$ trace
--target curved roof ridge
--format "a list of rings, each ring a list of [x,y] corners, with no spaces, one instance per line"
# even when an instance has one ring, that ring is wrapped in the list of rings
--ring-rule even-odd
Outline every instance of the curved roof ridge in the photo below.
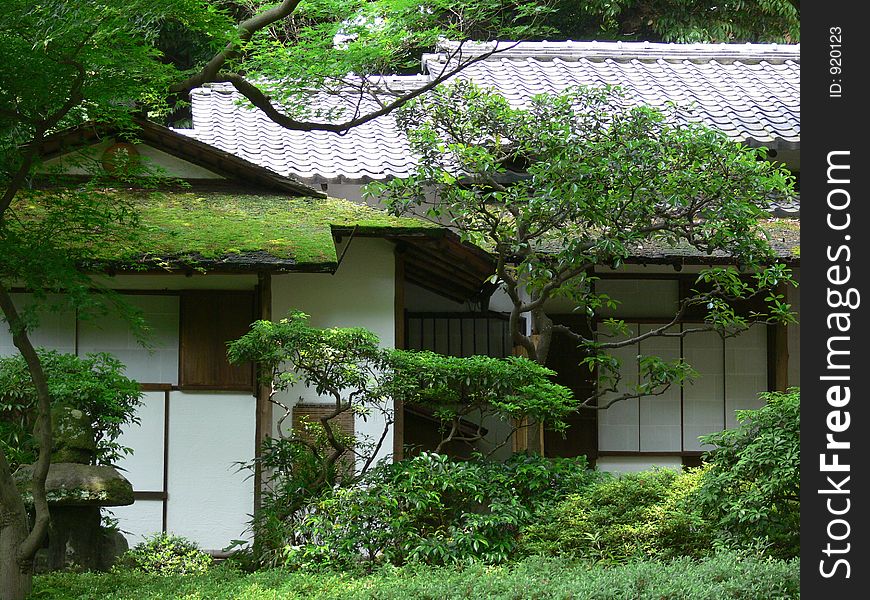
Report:
[[[424,66],[430,62],[441,63],[449,59],[454,53],[461,52],[463,59],[471,58],[496,50],[488,60],[530,58],[549,60],[556,58],[569,61],[584,58],[592,60],[611,59],[626,62],[633,60],[649,61],[662,60],[680,62],[687,60],[691,62],[707,62],[712,61],[728,63],[737,61],[751,63],[768,62],[776,64],[787,61],[800,62],[800,44],[713,43],[663,43],[643,41],[548,41],[526,42],[500,41],[484,42],[443,40],[437,44],[436,53],[423,54]]]

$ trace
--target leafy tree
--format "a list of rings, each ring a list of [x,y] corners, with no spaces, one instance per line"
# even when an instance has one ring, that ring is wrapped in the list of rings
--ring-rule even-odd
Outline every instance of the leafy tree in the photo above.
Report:
[[[560,39],[619,39],[676,42],[800,42],[800,9],[798,0],[761,0],[739,1],[700,0],[555,0],[554,11],[543,23],[557,29]]]
[[[800,535],[800,393],[796,387],[785,393],[762,393],[766,403],[761,409],[737,411],[738,427],[702,437],[702,443],[715,446],[706,456],[711,466],[699,491],[700,503],[721,529],[727,542],[741,546],[751,545],[754,540],[764,540],[770,553],[779,557],[794,557],[799,555]]]
[[[54,414],[63,409],[79,410],[84,416],[83,422],[93,434],[95,464],[112,464],[132,450],[121,446],[116,441],[126,424],[139,422],[134,410],[141,404],[139,384],[123,375],[124,367],[115,357],[105,353],[90,354],[84,357],[43,350],[37,353],[46,376]],[[38,445],[33,437],[33,424],[37,406],[36,392],[26,363],[21,355],[0,357],[0,446],[6,454],[13,469],[36,460]]]
[[[209,81],[233,81],[255,102],[270,104],[261,90],[250,85],[244,74],[259,82],[266,78],[295,85],[320,85],[338,78],[357,83],[359,93],[369,95],[371,80],[362,85],[349,74],[367,75],[389,62],[406,60],[405,46],[393,47],[404,38],[421,42],[458,29],[433,26],[429,13],[397,2],[390,14],[418,15],[416,26],[380,26],[378,7],[365,2],[345,3],[333,30],[345,40],[336,46],[322,22],[335,7],[329,3],[309,2],[294,26],[321,36],[314,43],[285,45],[275,42],[270,29],[301,6],[299,0],[287,0],[275,5],[255,5],[236,28],[232,14],[203,0],[47,0],[38,3],[9,0],[0,16],[0,50],[6,58],[0,70],[0,308],[33,380],[38,402],[34,435],[41,449],[33,473],[35,517],[30,527],[4,453],[0,459],[0,599],[20,599],[30,590],[32,557],[46,534],[49,518],[44,489],[51,445],[50,398],[46,377],[28,335],[49,291],[64,291],[66,301],[85,314],[112,296],[88,293],[94,284],[77,267],[93,264],[102,246],[122,244],[137,228],[133,203],[94,192],[106,181],[98,178],[83,186],[67,186],[38,191],[31,190],[46,138],[60,129],[87,122],[114,127],[133,140],[132,115],[146,113],[156,117],[169,111],[168,93],[181,93]],[[187,66],[160,53],[161,35],[176,30],[193,37],[197,53],[213,55],[201,62],[191,52]],[[19,312],[9,292],[13,285],[27,288],[36,300],[36,309]],[[344,123],[312,126],[338,131],[376,116],[349,116]],[[518,21],[514,12],[480,13],[503,17],[500,24]],[[376,109],[378,115],[401,104],[401,98]],[[534,20],[534,9],[519,20]],[[292,85],[283,99],[293,98]]]
[[[432,51],[438,40],[642,39],[687,42],[799,41],[799,4],[791,0],[755,0],[736,2],[669,0],[526,0],[508,3],[501,0],[285,0],[277,4],[270,0],[219,0],[211,2],[229,21],[238,22],[235,33],[225,37],[226,44],[215,54],[204,37],[190,31],[180,19],[168,20],[163,27],[159,46],[179,67],[190,70],[191,76],[170,86],[183,106],[188,91],[204,84],[218,82],[231,83],[237,91],[279,125],[291,129],[340,132],[387,113],[432,88],[471,63],[490,56],[464,56],[462,46],[451,52],[448,70],[432,74],[435,80],[416,86],[392,87],[385,74],[418,72],[421,54]],[[325,93],[314,101],[313,92]]]
[[[325,483],[332,484],[336,465],[343,456],[354,454],[364,461],[363,471],[371,465],[383,444],[389,427],[393,421],[388,399],[381,394],[379,388],[380,372],[384,365],[384,352],[379,348],[377,336],[362,328],[318,328],[308,325],[308,315],[293,310],[287,317],[277,322],[259,320],[251,325],[251,330],[241,338],[229,344],[228,357],[232,363],[255,361],[261,370],[261,381],[271,386],[270,401],[285,411],[278,423],[278,434],[295,445],[304,446],[318,465],[312,486],[315,490]],[[296,384],[313,389],[318,395],[330,398],[332,411],[320,418],[316,428],[325,438],[326,444],[318,443],[316,437],[297,431],[284,432],[283,423],[292,413],[291,405],[285,402],[281,393],[291,391]],[[384,431],[378,440],[370,440],[364,452],[358,440],[349,440],[342,435],[336,419],[346,413],[363,415],[378,414],[386,421]]]
[[[380,348],[377,336],[362,328],[317,328],[309,325],[307,315],[295,310],[278,322],[257,321],[243,337],[229,344],[228,357],[231,362],[253,361],[260,365],[262,381],[271,386],[270,401],[285,412],[278,422],[278,434],[285,442],[305,449],[306,459],[280,443],[267,446],[269,461],[286,453],[284,460],[289,463],[304,461],[314,467],[314,477],[303,477],[309,495],[335,483],[336,465],[345,456],[355,456],[360,467],[356,477],[365,473],[373,464],[394,421],[393,398],[430,408],[447,424],[445,437],[438,448],[451,441],[477,442],[484,436],[479,430],[475,436],[459,436],[459,422],[466,416],[492,416],[516,422],[532,416],[555,428],[565,428],[563,418],[577,407],[569,389],[549,381],[553,372],[523,358],[498,359],[482,356],[467,358],[444,357],[430,352],[417,352]],[[283,424],[293,411],[286,398],[297,384],[312,389],[320,396],[329,398],[332,410],[302,431],[285,431]],[[375,416],[383,420],[384,428],[379,438],[366,440],[341,435],[337,419],[347,413],[366,419]],[[298,476],[292,465],[284,470],[276,463],[281,478]]]
[[[777,263],[759,224],[769,194],[790,192],[792,180],[785,170],[763,160],[765,151],[730,142],[723,134],[695,124],[680,124],[675,116],[644,107],[629,107],[615,89],[577,89],[555,97],[535,96],[525,108],[512,108],[501,95],[458,81],[412,103],[397,115],[421,161],[412,177],[369,186],[368,194],[384,197],[396,213],[423,208],[431,218],[450,223],[463,237],[489,249],[497,260],[493,280],[499,282],[511,301],[510,326],[514,344],[523,348],[530,359],[545,364],[554,332],[567,334],[585,353],[584,365],[597,373],[599,386],[582,404],[599,410],[626,399],[663,393],[669,386],[692,379],[693,369],[681,360],[668,362],[655,355],[639,356],[640,384],[620,389],[620,362],[609,352],[654,336],[681,337],[694,332],[714,330],[725,336],[737,335],[755,322],[787,322],[794,319],[775,286],[791,281],[788,268]],[[715,267],[702,271],[691,294],[681,301],[672,320],[641,335],[628,335],[624,321],[610,318],[594,326],[601,308],[614,306],[617,301],[595,290],[594,266],[621,267],[638,247],[682,246],[706,254],[727,255],[740,267]],[[555,324],[546,312],[553,298],[567,298],[588,321],[583,331]],[[767,309],[744,314],[735,308],[736,301],[764,297]],[[678,328],[686,315],[699,311],[706,315],[704,324]],[[520,315],[530,313],[535,335],[528,335],[520,328]]]
[[[576,410],[576,401],[569,389],[550,380],[555,372],[522,357],[494,358],[485,356],[457,357],[446,356],[427,351],[396,351],[389,352],[388,363],[391,373],[383,389],[389,396],[410,406],[420,406],[430,409],[441,422],[445,434],[433,452],[439,453],[450,442],[462,442],[472,447],[479,442],[488,442],[490,455],[510,441],[516,431],[533,423],[546,422],[547,428],[562,432],[567,426],[563,418]],[[499,440],[485,434],[484,427],[489,416],[509,422],[511,426]],[[476,424],[476,430],[463,432],[463,422]]]
[[[461,46],[450,53],[451,64],[429,81],[410,88],[396,88],[382,75],[410,70],[417,72],[421,50],[431,51],[438,39],[526,39],[535,34],[551,31],[541,21],[552,9],[548,0],[525,0],[508,5],[501,0],[433,0],[284,0],[279,3],[265,1],[215,3],[241,19],[219,52],[194,58],[190,76],[171,85],[169,91],[184,100],[188,91],[208,83],[228,83],[278,125],[294,130],[342,132],[383,115],[431,89],[469,65],[505,48],[475,56],[465,56]],[[171,32],[176,42],[185,37],[175,30]],[[193,57],[183,56],[185,64]],[[170,38],[165,47],[173,46]]]
[[[28,192],[46,137],[60,128],[89,121],[130,129],[131,114],[144,112],[154,117],[163,114],[189,90],[210,82],[228,82],[276,122],[288,128],[341,132],[394,110],[421,95],[472,62],[488,56],[463,57],[461,45],[453,54],[450,67],[424,86],[410,90],[395,90],[378,74],[410,68],[417,51],[442,36],[457,39],[480,37],[524,39],[550,31],[545,21],[555,5],[532,1],[507,5],[499,0],[465,0],[456,3],[395,0],[317,0],[305,1],[209,3],[200,0],[47,0],[37,3],[22,0],[8,0],[0,17],[0,50],[7,59],[0,67],[0,246],[0,307],[30,372],[37,392],[38,414],[35,432],[42,448],[51,447],[50,400],[45,377],[27,333],[35,324],[35,312],[19,313],[8,292],[12,285],[24,285],[41,302],[48,290],[64,290],[72,303],[89,310],[99,303],[87,292],[91,282],[74,268],[97,256],[99,245],[123,243],[122,237],[136,228],[133,206],[92,193],[96,185],[38,194]],[[43,483],[50,463],[47,453],[41,452],[34,470],[35,520],[29,528],[4,455],[0,454],[0,598],[22,598],[30,587],[30,560],[47,531],[48,515]],[[166,56],[172,36],[194,40],[185,56]],[[325,90],[334,102],[328,106],[310,101],[310,89]],[[764,6],[777,6],[776,0],[766,0]]]
[[[93,120],[131,130],[132,115],[144,109],[164,110],[163,91],[180,75],[174,66],[160,62],[154,43],[162,21],[170,17],[184,20],[193,31],[217,32],[221,21],[194,0],[107,0],[83,1],[47,0],[36,3],[24,0],[9,0],[0,16],[0,51],[6,58],[0,66],[0,307],[31,378],[36,399],[33,436],[39,450],[33,474],[34,520],[29,524],[21,496],[14,485],[6,452],[0,452],[0,599],[15,600],[25,597],[31,585],[32,558],[47,532],[49,515],[44,491],[52,444],[50,383],[27,333],[37,324],[39,309],[46,306],[47,292],[64,291],[63,302],[85,314],[112,300],[108,294],[92,294],[93,282],[76,268],[91,263],[107,245],[122,244],[135,229],[136,215],[131,205],[95,191],[103,180],[84,185],[40,190],[32,189],[46,137],[60,128]],[[12,286],[26,287],[36,301],[29,310],[14,305],[10,292]],[[138,170],[117,169],[116,175],[133,174]]]

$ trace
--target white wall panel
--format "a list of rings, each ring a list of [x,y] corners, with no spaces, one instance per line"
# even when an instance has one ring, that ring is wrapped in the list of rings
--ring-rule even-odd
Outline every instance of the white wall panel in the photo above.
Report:
[[[726,429],[737,426],[735,411],[760,408],[764,403],[758,396],[759,392],[767,391],[768,383],[767,360],[767,325],[756,325],[737,336],[725,340],[725,405]]]
[[[74,311],[62,307],[62,297],[58,295],[48,295],[41,303],[40,307],[35,314],[38,319],[38,326],[30,332],[30,339],[34,347],[51,349],[64,353],[75,353],[75,320]],[[0,356],[10,356],[18,353],[12,342],[12,337],[7,324],[0,315]],[[35,304],[31,294],[14,293],[12,299],[17,308],[23,315]]]
[[[673,385],[664,394],[639,399],[640,438],[640,451],[681,451],[681,389],[679,385]],[[639,343],[640,355],[657,356],[668,362],[680,359],[680,342],[679,338],[660,337],[654,336]],[[640,325],[639,333],[646,333],[658,326],[655,325]]]
[[[361,238],[354,239],[335,275],[313,274],[293,274],[272,276],[272,315],[275,320],[282,318],[291,309],[299,309],[310,315],[312,326],[365,327],[379,336],[382,347],[393,347],[395,339],[395,262],[392,244],[382,240]],[[359,417],[355,418],[356,435],[372,439],[379,439],[384,427],[384,420],[378,415],[372,415],[365,421]],[[301,395],[306,403],[322,401],[313,390],[298,386],[282,397],[287,402],[296,403]],[[379,457],[386,457],[392,453],[392,434],[388,434]],[[275,420],[279,419],[282,411],[275,410]]]
[[[163,485],[165,392],[145,392],[142,399],[143,405],[139,407],[136,414],[140,420],[140,425],[127,425],[118,440],[119,444],[132,448],[134,454],[122,458],[117,464],[122,473],[133,485],[134,491],[163,491]]]
[[[699,444],[697,437],[724,429],[724,377],[723,368],[724,362],[722,338],[714,332],[689,333],[684,339],[683,353],[685,359],[699,374],[694,383],[685,385],[683,393],[683,407],[684,421],[683,450],[690,451],[710,449]]]
[[[617,402],[605,410],[598,411],[598,423],[599,449],[605,451],[639,451],[639,404],[637,399],[630,399]],[[637,360],[638,348],[637,343],[629,346],[613,350],[610,353],[621,361],[620,371],[621,377],[617,393],[607,393],[598,401],[601,405],[624,393],[633,391],[633,387],[638,384],[638,365]],[[629,332],[623,339],[637,335],[637,324],[628,324]]]
[[[113,517],[119,519],[119,528],[131,547],[142,541],[144,537],[161,532],[162,528],[162,519],[163,503],[159,500],[137,500],[131,506],[114,507],[110,509]]]
[[[142,383],[178,383],[179,305],[179,297],[174,295],[124,295],[124,301],[141,310],[146,322],[151,330],[148,340],[152,348],[144,348],[135,337],[128,323],[119,315],[111,313],[105,317],[81,320],[79,324],[79,355],[91,352],[110,352],[126,365],[126,376]]]
[[[677,313],[679,289],[677,280],[642,279],[601,279],[595,283],[595,289],[597,293],[605,293],[619,303],[615,309],[602,308],[599,313],[603,316],[617,316],[621,318],[650,318],[663,317],[672,318]]]
[[[248,520],[253,508],[253,483],[247,471],[238,472],[237,462],[250,461],[254,455],[255,425],[255,397],[240,393],[216,393],[172,392],[170,399],[170,427],[169,442],[167,527],[169,531],[196,540],[204,549],[219,550],[227,546],[233,539],[244,539]]]

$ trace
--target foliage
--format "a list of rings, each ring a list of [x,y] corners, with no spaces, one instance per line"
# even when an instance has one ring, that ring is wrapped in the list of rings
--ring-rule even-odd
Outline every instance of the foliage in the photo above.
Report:
[[[338,488],[327,493],[294,522],[288,523],[284,563],[293,565],[315,564],[351,568],[367,562],[449,564],[479,561],[498,563],[512,559],[519,528],[529,523],[538,507],[584,488],[597,476],[587,469],[585,457],[573,459],[545,459],[538,456],[515,455],[505,463],[474,459],[460,462],[438,454],[422,453],[416,457],[376,468],[353,487]]]
[[[249,333],[228,345],[229,362],[256,361],[260,370],[260,380],[271,387],[270,400],[285,411],[278,424],[279,436],[311,455],[310,463],[318,465],[318,475],[311,485],[316,488],[323,484],[334,485],[335,467],[340,459],[358,457],[363,461],[363,472],[372,464],[379,452],[393,419],[391,400],[380,392],[378,385],[384,363],[384,351],[379,347],[377,336],[363,328],[320,328],[309,326],[307,315],[299,311],[292,311],[278,322],[260,320],[252,324]],[[284,432],[283,421],[291,415],[291,408],[283,397],[297,385],[312,389],[317,395],[327,398],[332,411],[319,420],[319,432],[326,440],[322,445],[310,436],[298,431]],[[367,419],[376,414],[384,423],[383,435],[376,439],[350,438],[342,436],[336,419],[347,412]],[[285,458],[300,457],[297,451],[289,451],[285,445],[274,448],[286,455],[275,457],[286,464]]]
[[[331,84],[350,73],[394,73],[415,68],[423,52],[431,52],[439,39],[466,40],[570,40],[606,39],[691,42],[799,42],[799,4],[791,0],[752,0],[741,2],[658,0],[539,0],[508,4],[500,0],[383,0],[364,2],[360,0],[311,0],[302,2],[283,20],[275,22],[254,36],[240,60],[241,72],[255,72],[268,78],[298,85],[310,74],[317,80],[316,88]],[[204,35],[194,35],[177,20],[168,20],[162,27],[158,46],[172,63],[185,70],[203,64],[213,56],[215,50]],[[223,0],[214,3],[227,11],[228,19],[240,21],[254,16],[270,3],[256,0]],[[281,54],[291,59],[281,62]]]
[[[485,356],[453,357],[426,351],[397,351],[388,352],[387,363],[392,372],[383,390],[393,398],[411,406],[417,405],[430,409],[441,421],[446,434],[436,452],[449,441],[463,441],[470,444],[485,438],[481,424],[475,433],[461,433],[461,422],[471,416],[479,425],[486,417],[493,416],[512,423],[505,439],[489,440],[495,448],[503,446],[520,425],[523,419],[533,419],[535,423],[543,422],[550,429],[562,431],[566,428],[565,417],[576,410],[577,404],[570,389],[555,383],[551,379],[555,372],[525,358],[515,357],[500,359]]]
[[[89,354],[84,358],[42,349],[38,354],[48,379],[48,384],[53,406],[64,406],[83,411],[93,429],[96,443],[96,464],[112,464],[130,451],[116,442],[124,425],[138,422],[135,412],[140,405],[141,394],[138,383],[123,376],[124,365],[107,353]],[[0,358],[0,446],[10,460],[12,468],[35,461],[37,448],[33,433],[36,410],[36,393],[26,364],[21,355]]]
[[[701,272],[690,295],[681,301],[673,319],[649,335],[684,335],[673,330],[685,315],[702,311],[705,323],[687,330],[714,330],[725,336],[736,335],[754,322],[791,322],[794,317],[775,285],[792,282],[788,268],[779,264],[759,225],[770,193],[789,194],[793,179],[784,169],[763,160],[766,151],[744,147],[701,125],[681,123],[676,107],[669,115],[646,107],[629,106],[616,88],[578,88],[556,96],[536,96],[523,108],[514,108],[498,93],[485,90],[459,80],[409,104],[396,115],[420,161],[412,177],[368,185],[368,194],[383,197],[395,213],[424,209],[431,218],[450,222],[465,238],[491,250],[497,260],[492,279],[502,284],[512,303],[511,328],[514,340],[537,362],[545,363],[554,330],[565,331],[585,352],[584,366],[597,371],[600,386],[584,403],[602,408],[621,400],[662,393],[670,386],[690,381],[695,372],[683,360],[666,361],[657,356],[639,356],[639,384],[620,388],[620,362],[607,351],[637,342],[637,336],[624,339],[625,323],[613,318],[592,326],[602,308],[613,308],[617,300],[595,291],[594,267],[618,268],[640,248],[681,246],[701,256],[717,253],[728,255],[740,267],[714,267]],[[550,300],[565,297],[597,336],[554,324],[546,314]],[[747,315],[734,309],[735,301],[764,297],[766,308]],[[536,337],[525,335],[518,316],[531,312]]]
[[[712,523],[697,506],[697,490],[703,480],[704,470],[680,473],[670,470],[656,470],[601,480],[556,504],[545,507],[521,533],[521,553],[566,556],[604,563],[618,563],[636,559],[688,557],[701,557],[710,551],[713,530]]]
[[[150,574],[167,575],[185,575],[200,574],[206,572],[212,564],[212,556],[200,550],[197,544],[183,537],[164,533],[158,533],[147,537],[133,548],[124,553],[118,560],[119,567]]]
[[[153,44],[163,18],[183,19],[190,30],[207,35],[226,32],[202,0],[47,0],[43,1],[9,0],[0,14],[0,51],[6,59],[0,66],[0,308],[15,345],[25,359],[36,394],[35,436],[41,448],[32,474],[33,520],[28,520],[20,493],[15,489],[5,451],[0,454],[0,529],[0,598],[17,600],[26,596],[32,581],[31,560],[43,541],[50,523],[44,485],[49,468],[52,441],[51,402],[40,360],[28,336],[49,293],[63,291],[66,303],[85,316],[113,301],[120,306],[117,295],[92,293],[95,284],[79,269],[109,246],[123,243],[136,231],[137,216],[128,203],[108,201],[91,190],[108,177],[117,186],[148,170],[120,155],[111,174],[88,164],[98,177],[83,185],[66,185],[45,194],[34,194],[29,188],[57,181],[38,174],[47,136],[62,128],[91,121],[115,127],[127,140],[134,140],[133,117],[144,110],[158,113],[166,109],[165,89],[181,74],[171,65],[162,61]],[[33,306],[19,313],[8,290],[15,285],[32,291]]]
[[[630,39],[644,41],[699,42],[800,42],[800,9],[797,0],[751,0],[742,2],[711,0],[618,0],[556,0],[554,13],[543,21],[558,30],[560,39]]]
[[[670,562],[646,561],[610,568],[594,567],[562,559],[530,558],[516,564],[500,566],[472,565],[465,568],[411,565],[403,568],[386,568],[364,576],[332,571],[327,572],[267,570],[246,574],[219,566],[201,574],[178,576],[160,576],[120,570],[109,573],[55,573],[36,577],[34,600],[98,600],[189,598],[268,600],[276,598],[291,600],[406,600],[410,598],[513,600],[520,598],[581,598],[589,600],[659,600],[666,598],[689,600],[747,600],[796,599],[800,597],[799,562],[740,558],[730,553],[699,560],[681,559]]]
[[[347,483],[354,480],[353,463],[347,460],[325,465],[319,458],[329,451],[330,445],[322,425],[303,418],[298,431],[294,431],[294,437],[267,438],[262,445],[260,455],[242,467],[254,473],[258,468],[262,474],[263,484],[259,508],[252,516],[250,526],[254,539],[253,546],[239,552],[251,555],[246,558],[259,564],[276,564],[280,561],[279,554],[286,542],[288,534],[288,524],[293,523],[314,499],[319,498],[338,482]],[[341,443],[349,447],[356,442],[351,434],[335,433],[342,437]],[[302,443],[295,438],[304,439],[306,443]]]
[[[798,555],[800,538],[800,393],[796,387],[785,393],[767,393],[762,395],[767,404],[758,410],[737,411],[738,427],[703,437],[701,442],[715,446],[706,456],[711,466],[699,491],[699,497],[703,507],[717,522],[726,542],[739,547],[748,545],[755,540],[765,540],[770,546],[768,551],[775,556],[793,557]]]
[[[335,484],[336,466],[341,458],[354,456],[359,462],[362,474],[372,466],[383,445],[386,430],[393,422],[393,398],[430,408],[449,425],[444,441],[476,442],[483,436],[457,436],[459,422],[463,417],[493,415],[506,421],[534,417],[555,428],[564,427],[563,419],[575,406],[569,390],[550,381],[553,372],[522,358],[499,359],[481,356],[466,358],[445,357],[429,352],[415,352],[379,348],[378,338],[370,331],[360,328],[317,328],[309,325],[308,316],[297,310],[278,322],[257,321],[243,337],[229,344],[228,357],[231,362],[255,361],[260,367],[260,380],[271,386],[270,400],[286,412],[279,422],[280,435],[285,441],[269,444],[265,449],[270,466],[259,465],[274,474],[273,488],[292,505],[296,502],[288,498],[301,489],[296,475],[314,468],[320,474],[312,479],[305,478],[304,488],[316,495],[323,485]],[[332,411],[304,431],[283,432],[283,421],[292,413],[285,397],[302,387],[310,388],[319,396],[328,398]],[[347,412],[364,419],[379,418],[384,422],[384,433],[378,438],[342,437],[336,419]]]

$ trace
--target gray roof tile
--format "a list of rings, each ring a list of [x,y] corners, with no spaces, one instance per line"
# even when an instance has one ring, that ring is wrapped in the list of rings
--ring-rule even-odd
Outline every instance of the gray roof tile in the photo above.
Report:
[[[615,42],[541,42],[509,44],[507,50],[466,68],[461,75],[482,86],[497,88],[512,104],[520,105],[536,94],[558,92],[572,85],[620,85],[631,102],[661,107],[672,101],[685,108],[685,119],[702,122],[748,144],[789,149],[800,147],[799,46],[782,45],[662,44]],[[194,128],[178,131],[284,175],[310,182],[365,182],[410,174],[415,160],[392,115],[383,117],[343,133],[289,131],[273,123],[262,112],[245,107],[231,85],[217,84],[192,92]],[[417,87],[439,72],[459,45],[449,42],[441,45],[440,52],[423,56],[424,74],[388,77],[383,81],[393,89]],[[462,46],[464,58],[486,51],[492,45],[476,44]],[[314,104],[336,106],[336,97],[317,93]]]

